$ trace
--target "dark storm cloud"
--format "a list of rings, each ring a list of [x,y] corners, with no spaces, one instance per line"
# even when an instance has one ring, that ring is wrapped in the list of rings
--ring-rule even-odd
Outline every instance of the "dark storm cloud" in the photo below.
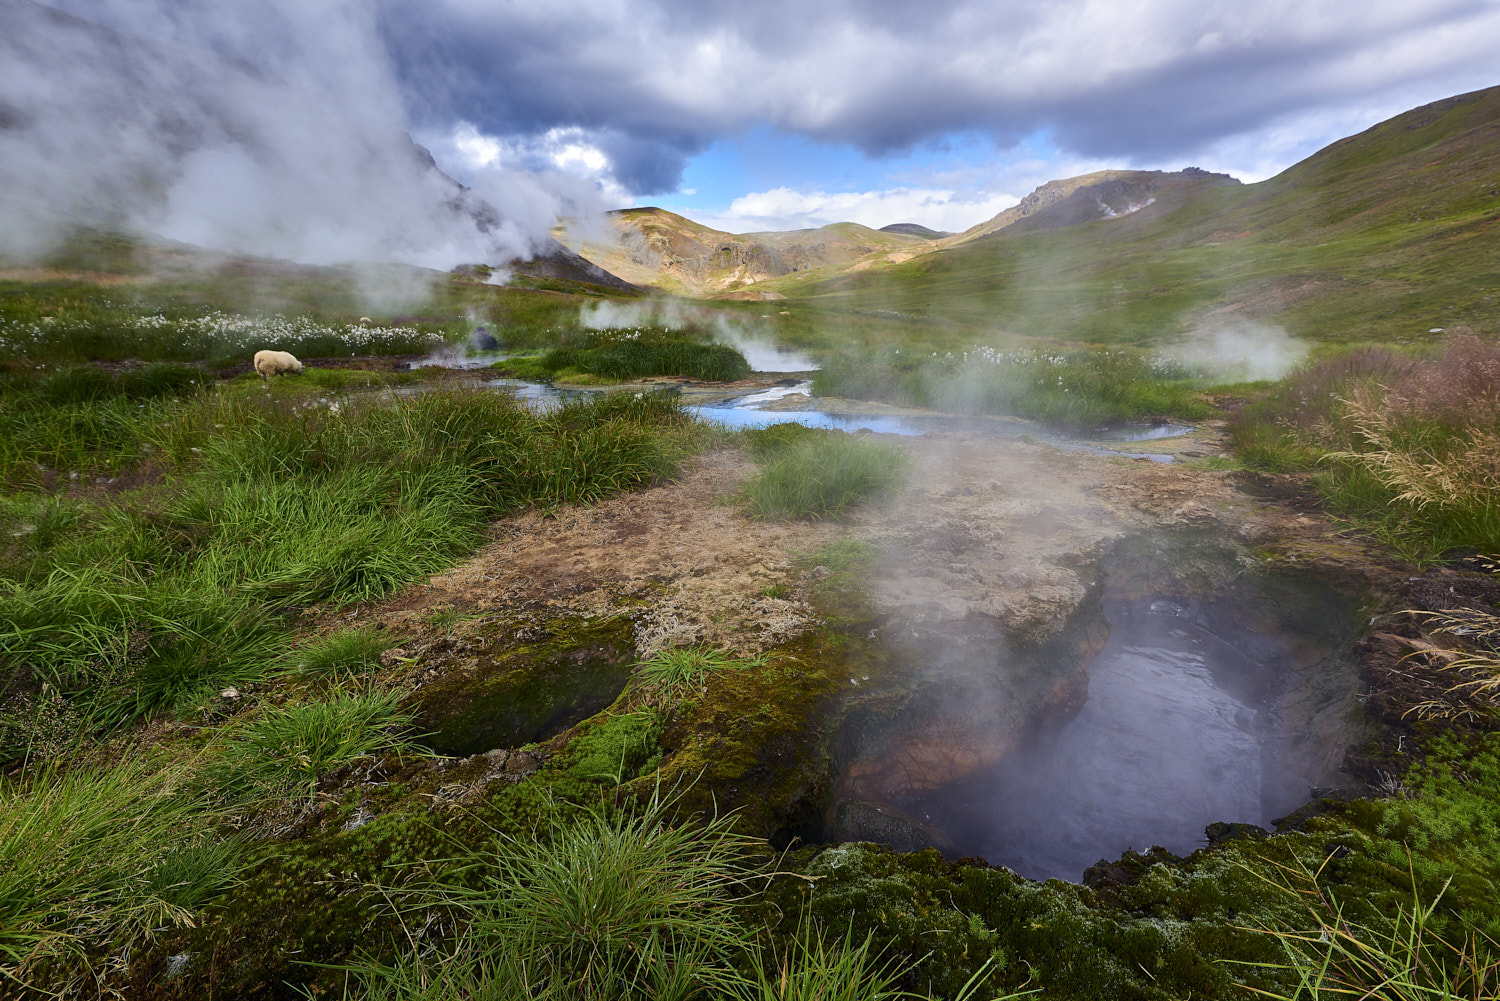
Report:
[[[671,190],[686,160],[715,140],[760,123],[879,154],[907,148],[958,130],[983,130],[1003,145],[1044,127],[1075,153],[1128,160],[1184,154],[1286,115],[1411,87],[1433,96],[1496,82],[1484,77],[1500,38],[1500,8],[1491,0],[1372,0],[1355,9],[1340,0],[1228,4],[1184,0],[1011,2],[874,0],[815,4],[778,0],[755,4],[722,0],[571,0],[546,4],[470,0],[380,0],[380,25],[416,117],[433,128],[460,118],[501,139],[535,136],[556,128],[580,128],[610,158],[615,179],[636,194]]]

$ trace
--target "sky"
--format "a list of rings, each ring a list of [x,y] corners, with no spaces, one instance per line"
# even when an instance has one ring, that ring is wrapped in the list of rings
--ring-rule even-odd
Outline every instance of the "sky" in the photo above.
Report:
[[[903,221],[956,231],[988,218],[1048,180],[1108,168],[1174,169],[1194,165],[1254,182],[1273,175],[1330,143],[1424,103],[1500,83],[1500,4],[1492,0],[1261,0],[930,0],[921,4],[891,0],[767,0],[754,4],[698,0],[584,0],[548,4],[443,0],[382,0],[382,25],[427,144],[460,176],[481,156],[546,165],[596,179],[611,205],[656,204],[728,231],[797,228],[848,219],[874,226]]]
[[[359,257],[403,260],[438,268],[538,249],[558,216],[595,218],[605,209],[656,204],[733,233],[854,221],[875,227],[906,221],[955,232],[984,221],[1047,181],[1107,168],[1176,169],[1192,165],[1253,181],[1271,176],[1329,143],[1424,103],[1500,83],[1500,0],[924,0],[547,0],[47,0],[0,0],[0,253],[36,252],[71,223],[123,220],[187,242],[320,263]],[[462,196],[415,165],[407,135],[430,151],[444,172],[473,189]]]

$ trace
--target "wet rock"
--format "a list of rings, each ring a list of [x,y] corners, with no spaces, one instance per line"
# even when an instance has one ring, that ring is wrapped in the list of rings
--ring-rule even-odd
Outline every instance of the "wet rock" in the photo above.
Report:
[[[846,802],[839,805],[827,832],[829,840],[840,842],[868,842],[886,845],[896,852],[910,852],[928,848],[935,848],[946,855],[953,853],[954,846],[940,831],[894,809],[864,802]]]
[[[1255,824],[1215,822],[1204,828],[1209,847],[1215,847],[1234,840],[1260,840],[1269,836],[1269,831]]]
[[[478,326],[470,335],[469,344],[472,349],[478,351],[493,351],[499,349],[500,343],[486,326]]]
[[[609,706],[628,683],[635,652],[628,620],[613,619],[604,621],[564,620],[479,635],[462,641],[441,641],[421,651],[415,669],[422,678],[431,680],[414,696],[419,705],[417,727],[428,735],[426,742],[437,753],[461,757],[499,748],[511,748],[548,739]]]

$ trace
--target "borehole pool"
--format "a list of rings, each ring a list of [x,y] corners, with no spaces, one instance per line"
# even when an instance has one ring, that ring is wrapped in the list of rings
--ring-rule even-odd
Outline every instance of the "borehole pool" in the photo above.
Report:
[[[1100,605],[1110,628],[1103,646],[1086,666],[1087,692],[1081,703],[1031,719],[1007,753],[946,783],[923,789],[891,789],[883,807],[952,856],[978,856],[1028,877],[1078,880],[1094,863],[1158,846],[1183,856],[1207,844],[1205,827],[1218,821],[1266,827],[1313,799],[1351,781],[1338,770],[1346,748],[1362,739],[1357,668],[1350,653],[1361,619],[1355,600],[1315,583],[1233,568],[1228,547],[1208,577],[1190,581],[1133,553],[1105,558]],[[969,734],[976,747],[993,735]]]

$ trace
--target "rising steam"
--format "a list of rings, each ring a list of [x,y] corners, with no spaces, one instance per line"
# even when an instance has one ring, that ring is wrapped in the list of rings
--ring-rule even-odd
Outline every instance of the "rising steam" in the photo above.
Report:
[[[463,263],[496,263],[531,255],[560,213],[587,214],[598,199],[586,185],[493,169],[467,191],[445,175],[407,135],[406,111],[368,6],[277,1],[247,7],[111,0],[69,0],[67,13],[26,0],[0,0],[0,256],[39,258],[79,226],[130,229],[229,252],[265,255],[308,263],[392,261],[444,269]]]
[[[1185,364],[1204,369],[1225,382],[1273,380],[1282,378],[1308,358],[1308,346],[1294,338],[1281,326],[1243,319],[1200,325],[1183,342],[1168,349],[1171,355]]]
[[[691,326],[708,327],[719,341],[733,346],[745,357],[752,370],[759,372],[806,372],[818,369],[818,362],[803,352],[776,343],[775,332],[770,325],[725,314],[721,311],[691,306],[676,300],[647,300],[631,302],[601,301],[584,305],[580,311],[580,324],[584,329],[595,330],[656,326],[676,331]]]

